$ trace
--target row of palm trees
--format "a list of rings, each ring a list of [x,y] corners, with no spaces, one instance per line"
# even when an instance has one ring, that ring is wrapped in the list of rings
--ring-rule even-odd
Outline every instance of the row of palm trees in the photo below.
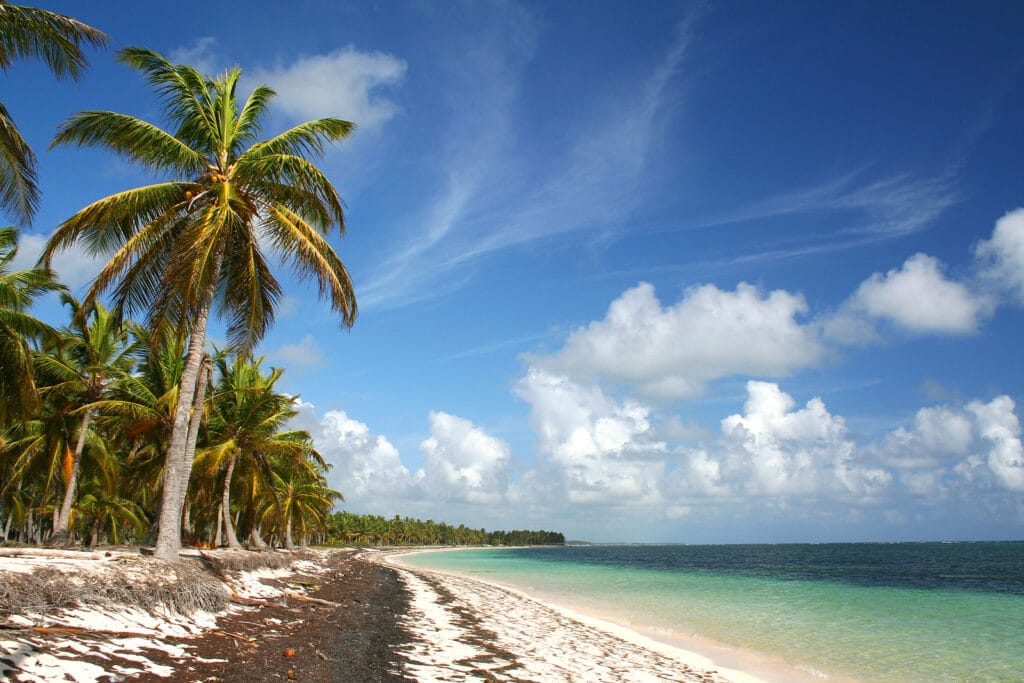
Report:
[[[237,524],[257,531],[272,515],[260,496],[276,477],[306,496],[306,481],[280,465],[302,449],[298,435],[282,436],[260,461],[247,465],[226,447],[217,457],[203,448],[197,475],[219,458],[230,476],[218,501],[210,478],[192,477],[198,439],[221,430],[227,439],[255,438],[230,431],[225,414],[206,410],[213,364],[218,363],[217,392],[225,381],[256,381],[246,392],[269,391],[276,378],[248,359],[272,323],[281,290],[265,253],[270,250],[301,278],[312,279],[346,328],[354,322],[357,308],[353,288],[345,267],[326,239],[333,230],[344,233],[343,203],[328,177],[311,161],[351,133],[355,124],[332,117],[305,122],[264,141],[258,134],[275,92],[259,85],[243,100],[236,92],[241,72],[237,67],[212,78],[142,47],[119,49],[117,59],[142,75],[163,103],[163,126],[111,111],[79,112],[62,123],[52,145],[98,146],[124,158],[161,180],[99,199],[61,223],[45,247],[37,269],[12,274],[0,318],[0,423],[18,433],[4,434],[5,446],[50,443],[40,435],[46,421],[63,422],[65,458],[19,456],[17,468],[4,456],[3,491],[37,516],[44,499],[54,506],[50,514],[55,541],[70,534],[76,504],[97,480],[107,477],[106,496],[122,474],[133,495],[89,502],[107,518],[120,508],[119,518],[156,516],[155,556],[177,562],[183,531],[204,523],[219,530],[226,519],[229,543],[236,535],[230,496],[238,479],[251,490],[238,496],[250,503]],[[81,301],[72,302],[72,332],[103,325],[123,332],[150,355],[136,365],[139,378],[181,367],[163,378],[162,412],[151,427],[161,433],[134,451],[135,432],[126,432],[106,462],[121,458],[132,467],[88,469],[85,454],[101,451],[116,416],[106,410],[137,411],[130,403],[108,404],[92,400],[100,392],[129,381],[85,371],[75,379],[69,369],[86,350],[44,339],[50,335],[27,315],[31,301],[53,286],[49,267],[57,252],[77,245],[108,260]],[[0,70],[23,58],[41,58],[56,76],[77,76],[86,63],[82,48],[104,44],[105,34],[66,16],[0,1]],[[34,155],[0,104],[0,210],[26,224],[39,203]],[[233,361],[212,360],[206,348],[206,327],[212,312],[224,319]],[[234,411],[271,411],[264,417],[278,429],[286,408],[272,404],[233,407]],[[137,458],[161,465],[146,482],[132,481]],[[76,408],[56,408],[72,393],[81,399]],[[153,488],[150,501],[138,502],[142,483]],[[5,233],[7,255],[14,251],[14,232]],[[232,365],[236,362],[258,366],[248,374]],[[316,471],[317,458],[308,453],[308,472]],[[140,321],[140,329],[123,322],[131,316]],[[242,480],[236,469],[254,467]],[[62,488],[66,495],[58,504],[53,496]],[[38,518],[27,518],[30,528],[38,529]],[[27,492],[47,493],[34,499]]]
[[[343,510],[330,515],[326,525],[326,532],[323,542],[331,544],[378,546],[406,546],[429,545],[457,546],[470,545],[515,546],[540,545],[565,545],[563,533],[538,530],[489,531],[485,529],[473,529],[460,524],[456,526],[443,522],[396,516],[389,518],[378,515],[362,515]]]
[[[31,376],[35,391],[35,408],[0,432],[0,531],[3,541],[64,544],[77,540],[91,544],[143,542],[157,520],[164,477],[163,458],[171,433],[185,359],[181,345],[155,339],[146,328],[129,320],[122,321],[98,303],[85,316],[80,302],[62,291],[71,322],[57,331],[35,322],[43,330],[30,354]],[[328,466],[314,448],[308,432],[291,429],[288,422],[296,413],[292,397],[275,389],[283,370],[263,368],[261,359],[217,353],[207,367],[211,376],[198,423],[197,452],[180,531],[194,544],[241,547],[240,536],[256,546],[270,541],[286,547],[322,532],[339,493],[326,485]],[[10,231],[0,231],[0,311],[11,312],[4,294],[24,289],[20,282],[41,278],[40,271],[7,272],[11,254]]]

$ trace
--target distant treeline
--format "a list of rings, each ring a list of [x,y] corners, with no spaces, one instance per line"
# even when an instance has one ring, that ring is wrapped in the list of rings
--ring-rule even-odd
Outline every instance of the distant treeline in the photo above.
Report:
[[[395,516],[389,519],[379,515],[361,515],[341,510],[329,516],[327,522],[327,544],[336,544],[376,546],[415,545],[483,545],[506,546],[535,545],[565,545],[564,535],[560,532],[520,530],[506,531],[491,531],[469,528],[463,525],[453,526],[446,523]]]

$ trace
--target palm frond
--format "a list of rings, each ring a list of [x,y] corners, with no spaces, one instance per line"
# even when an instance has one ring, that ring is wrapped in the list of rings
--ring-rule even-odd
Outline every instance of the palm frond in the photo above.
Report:
[[[62,123],[50,147],[70,144],[80,146],[101,147],[157,171],[171,171],[186,175],[196,175],[206,170],[205,158],[182,141],[157,126],[132,116],[106,111],[87,111],[77,113]]]
[[[202,149],[210,149],[212,141],[216,139],[217,126],[209,106],[212,99],[210,81],[192,67],[185,65],[174,65],[163,56],[147,48],[127,47],[118,51],[116,59],[141,73],[163,101],[168,118],[179,127],[174,135],[190,146],[197,146]]]
[[[325,232],[333,225],[337,225],[340,231],[344,233],[344,207],[336,190],[326,176],[311,162],[291,154],[264,154],[250,156],[246,153],[236,164],[233,177],[241,184],[248,186],[269,204],[288,204],[289,194],[279,195],[282,188],[292,187],[298,189],[322,203],[331,222],[320,222],[318,215],[301,213],[307,219],[313,218],[321,232]],[[303,212],[303,204],[291,209],[297,212]]]
[[[7,70],[16,59],[41,59],[55,76],[77,78],[88,62],[81,50],[84,45],[100,47],[106,44],[107,36],[103,32],[67,16],[36,8],[10,5],[5,2],[0,5],[0,69]]]
[[[318,284],[320,297],[329,301],[333,309],[341,314],[343,326],[352,326],[357,314],[357,305],[351,280],[344,265],[324,238],[299,216],[283,206],[276,206],[271,212],[267,224],[276,247],[283,253],[300,276],[314,278]]]
[[[0,206],[8,210],[14,218],[25,223],[29,222],[37,209],[40,197],[37,183],[36,158],[33,152],[18,130],[5,107],[0,102]]]
[[[322,157],[328,145],[342,140],[350,135],[356,128],[356,124],[337,118],[322,118],[297,125],[268,140],[252,146],[239,160],[243,161],[246,157],[255,158],[269,155],[312,156],[316,158]]]

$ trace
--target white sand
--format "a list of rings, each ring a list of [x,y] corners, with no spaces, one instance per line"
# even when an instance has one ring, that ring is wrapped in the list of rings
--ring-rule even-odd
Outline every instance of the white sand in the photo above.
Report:
[[[410,661],[406,669],[420,681],[483,680],[471,674],[485,672],[495,680],[584,681],[683,681],[761,683],[761,679],[741,671],[724,669],[700,654],[662,643],[620,626],[549,604],[507,587],[468,577],[402,565],[399,553],[383,558],[398,570],[412,594],[412,605],[403,625],[417,636],[420,642],[400,652]]]

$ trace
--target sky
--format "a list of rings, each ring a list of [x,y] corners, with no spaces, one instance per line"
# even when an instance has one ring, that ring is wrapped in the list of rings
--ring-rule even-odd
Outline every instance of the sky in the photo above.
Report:
[[[71,15],[110,34],[110,46],[90,52],[91,67],[79,82],[56,82],[41,65],[21,61],[2,76],[2,100],[41,159],[42,209],[21,237],[20,263],[28,267],[55,226],[91,201],[148,181],[138,169],[104,151],[48,147],[60,122],[77,110],[109,109],[163,124],[159,102],[138,74],[113,60],[118,47],[143,45],[212,75],[239,64],[246,89],[263,82],[279,93],[263,128],[266,138],[308,119],[334,115],[357,123],[356,132],[319,162],[346,202],[347,233],[329,238],[353,277],[361,313],[348,332],[311,287],[280,269],[286,292],[274,328],[258,349],[267,364],[287,368],[278,386],[299,396],[297,421],[333,466],[328,479],[355,512],[428,518],[476,527],[550,529],[580,540],[692,543],[1024,539],[1024,357],[1024,58],[1018,45],[1024,6],[1017,2],[327,2],[40,2],[38,6]],[[74,247],[55,261],[61,278],[82,294],[101,262]],[[37,312],[55,323],[67,315],[50,299]]]

